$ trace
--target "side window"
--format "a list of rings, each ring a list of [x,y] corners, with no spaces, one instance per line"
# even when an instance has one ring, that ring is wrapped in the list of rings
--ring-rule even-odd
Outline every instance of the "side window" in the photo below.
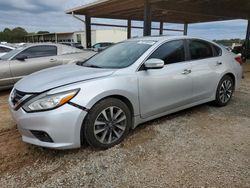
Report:
[[[161,46],[155,51],[153,53],[149,58],[149,59],[154,58],[160,59],[164,61],[166,66],[166,64],[169,64],[176,63],[185,61],[185,54],[184,41],[182,40],[178,40],[174,41],[168,42]]]
[[[97,43],[99,44],[96,44],[92,47],[96,48],[100,48],[101,46],[101,44]]]
[[[213,45],[214,51],[214,57],[217,57],[222,55],[222,51],[221,48],[220,48],[217,46]]]
[[[5,53],[5,49],[2,47],[0,47],[0,53]]]
[[[190,56],[191,60],[195,60],[207,58],[213,57],[213,50],[210,43],[200,40],[189,40],[189,46]]]
[[[57,54],[57,47],[55,46],[45,45],[47,46],[42,45],[41,46],[37,46],[31,47],[25,50],[18,55],[18,56],[20,55],[24,55],[28,57],[29,58],[36,58],[41,57],[56,56]]]
[[[111,43],[103,43],[103,47],[107,47],[111,45]]]
[[[6,53],[11,51],[11,49],[3,47],[0,47],[0,53]]]

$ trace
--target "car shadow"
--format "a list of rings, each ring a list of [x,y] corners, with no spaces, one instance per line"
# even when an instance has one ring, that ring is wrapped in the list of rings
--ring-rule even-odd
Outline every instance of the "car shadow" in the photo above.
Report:
[[[7,89],[9,90],[4,90],[0,91],[0,97],[3,97],[10,94],[11,90],[12,89]]]
[[[174,119],[180,117],[186,116],[190,116],[194,113],[202,111],[208,111],[209,107],[210,108],[214,106],[210,103],[206,103],[208,104],[204,104],[187,109],[168,115],[155,119],[139,125],[139,126],[134,129],[131,130],[128,135],[121,144],[120,144],[116,147],[127,148],[131,148],[126,146],[130,145],[134,145],[135,146],[139,144],[144,144],[142,143],[154,138],[155,134],[156,134],[152,127],[155,125],[161,124],[163,123]],[[58,150],[47,148],[42,148],[38,146],[33,146],[35,151],[42,153],[48,156],[49,157],[60,157],[65,155],[69,155],[81,152],[81,153],[90,154],[93,152],[106,151],[104,150],[97,149],[91,147],[85,143],[82,147],[78,149],[62,150]],[[105,149],[108,150],[110,149]]]

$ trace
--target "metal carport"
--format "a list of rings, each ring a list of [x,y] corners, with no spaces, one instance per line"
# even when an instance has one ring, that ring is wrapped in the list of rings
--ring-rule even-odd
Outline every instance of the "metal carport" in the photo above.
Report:
[[[184,24],[184,34],[187,34],[188,24],[206,22],[239,19],[243,19],[250,20],[250,0],[100,0],[93,3],[71,9],[66,11],[67,14],[78,15],[85,15],[85,26],[87,47],[91,47],[91,25],[96,25],[125,27],[121,25],[101,24],[91,23],[91,18],[98,18],[119,19],[128,20],[127,24],[128,34],[129,39],[131,36],[131,20],[135,20],[144,21],[144,36],[151,35],[151,29],[159,29],[159,34],[163,34],[163,30],[169,30],[163,28],[163,22],[174,23],[179,23]],[[246,46],[249,50],[250,41],[249,43],[250,33],[250,23],[248,20],[248,27],[246,37]],[[159,28],[152,28],[152,21],[161,23]]]

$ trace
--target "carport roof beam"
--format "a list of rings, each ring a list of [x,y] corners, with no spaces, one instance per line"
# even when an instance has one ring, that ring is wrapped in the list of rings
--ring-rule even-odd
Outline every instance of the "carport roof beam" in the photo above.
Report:
[[[250,18],[250,2],[247,0],[208,0],[204,1],[198,0],[148,0],[152,8],[152,21],[162,22],[181,23],[197,23],[202,22],[217,21],[237,19],[246,19]],[[87,15],[91,17],[102,18],[116,19],[135,20],[144,20],[144,0],[101,0],[90,4],[71,9],[65,12],[72,15],[72,12],[77,15]],[[234,6],[239,4],[241,6]]]

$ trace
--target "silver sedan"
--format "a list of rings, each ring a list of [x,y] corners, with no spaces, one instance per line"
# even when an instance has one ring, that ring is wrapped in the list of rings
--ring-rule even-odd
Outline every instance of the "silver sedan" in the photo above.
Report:
[[[82,61],[91,57],[95,52],[79,50],[75,48],[66,46],[64,45],[48,43],[43,43],[41,44],[32,44],[18,48],[9,52],[0,58],[0,90],[6,89],[11,87],[19,80],[25,76],[40,70],[47,68],[64,64],[74,63],[78,61]]]
[[[0,57],[15,49],[16,48],[6,45],[0,43]]]
[[[119,43],[96,55],[84,62],[73,65],[61,66],[38,72],[26,77],[17,83],[11,93],[9,100],[12,113],[24,142],[44,147],[63,149],[76,148],[80,147],[84,140],[91,146],[104,149],[111,147],[121,142],[131,129],[135,128],[142,123],[175,112],[201,104],[213,101],[215,105],[222,107],[229,103],[233,95],[234,90],[238,88],[242,77],[241,59],[225,49],[214,43],[203,39],[177,36],[179,37],[151,37],[134,39]]]

